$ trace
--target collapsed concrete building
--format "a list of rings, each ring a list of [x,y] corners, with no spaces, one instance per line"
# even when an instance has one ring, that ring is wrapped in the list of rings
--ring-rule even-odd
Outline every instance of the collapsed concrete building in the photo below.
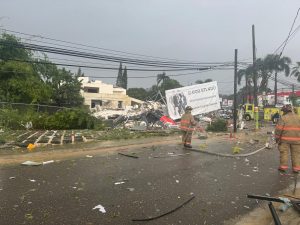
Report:
[[[99,80],[92,80],[88,77],[79,77],[78,80],[81,81],[82,85],[81,95],[84,97],[84,105],[88,105],[91,110],[100,111],[104,109],[118,109],[122,110],[132,106],[140,106],[143,102],[143,101],[130,97],[126,93],[126,89],[121,88],[119,87],[115,87],[111,84],[106,84]]]

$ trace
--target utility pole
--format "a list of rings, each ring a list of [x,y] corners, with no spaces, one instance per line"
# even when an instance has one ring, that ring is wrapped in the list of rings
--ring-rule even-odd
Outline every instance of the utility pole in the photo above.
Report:
[[[253,58],[253,78],[254,88],[253,92],[254,102],[254,106],[257,106],[258,105],[257,100],[257,76],[256,59],[256,53],[255,36],[255,27],[256,26],[252,25],[252,42]]]
[[[295,94],[294,83],[292,86],[292,105],[295,106]]]
[[[275,78],[274,82],[275,80],[274,89],[275,103],[275,107],[276,106],[277,102],[277,70],[275,73]]]
[[[237,60],[238,50],[236,49],[235,48],[234,64],[234,108],[233,115],[234,125],[233,123],[234,127],[234,133],[236,133],[237,129]]]

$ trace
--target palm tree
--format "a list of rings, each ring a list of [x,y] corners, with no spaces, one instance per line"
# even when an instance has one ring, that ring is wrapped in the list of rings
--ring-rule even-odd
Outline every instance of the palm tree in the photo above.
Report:
[[[277,104],[277,76],[278,72],[284,72],[286,76],[289,76],[290,72],[290,68],[289,66],[291,63],[291,59],[288,57],[277,55],[270,54],[265,57],[265,65],[270,71],[275,72],[275,83],[274,88],[275,100],[275,104]]]
[[[300,62],[296,62],[297,65],[292,68],[292,70],[291,75],[295,77],[297,77],[297,81],[300,82]]]
[[[195,81],[196,84],[201,84],[210,82],[214,81],[213,80],[209,78],[205,80],[204,81],[200,80]]]
[[[272,73],[273,72],[269,70],[268,63],[268,59],[265,58],[263,59],[260,58],[256,60],[256,65],[258,77],[259,80],[260,78],[260,83],[258,87],[258,89],[259,93],[266,92],[268,92],[269,88],[268,89],[269,78],[271,77]]]
[[[167,80],[171,78],[165,74],[167,73],[163,72],[162,74],[158,74],[157,77],[157,87],[161,81],[163,83]]]
[[[240,86],[241,82],[241,81],[244,76],[245,78],[245,92],[247,93],[244,93],[243,102],[248,102],[248,97],[246,97],[251,95],[250,89],[251,90],[250,86],[253,81],[253,66],[251,65],[244,69],[240,69],[237,74],[237,81]]]

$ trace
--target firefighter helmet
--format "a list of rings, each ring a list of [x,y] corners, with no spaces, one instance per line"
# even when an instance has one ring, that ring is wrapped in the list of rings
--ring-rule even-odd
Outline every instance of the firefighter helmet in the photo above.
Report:
[[[282,111],[285,113],[290,112],[292,112],[292,108],[291,104],[287,104],[283,106],[281,110]]]
[[[193,110],[191,106],[187,106],[185,109],[185,111],[192,111]]]

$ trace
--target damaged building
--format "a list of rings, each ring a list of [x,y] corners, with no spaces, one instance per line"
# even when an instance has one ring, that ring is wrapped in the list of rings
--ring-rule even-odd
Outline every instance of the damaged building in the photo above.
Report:
[[[111,84],[104,83],[99,80],[92,80],[88,77],[79,77],[78,80],[81,81],[82,85],[81,95],[84,97],[84,105],[88,105],[90,109],[95,111],[99,111],[103,109],[117,109],[121,110],[133,106],[140,106],[143,102],[143,101],[130,97],[126,93],[126,89],[121,88],[119,87],[115,87]]]

